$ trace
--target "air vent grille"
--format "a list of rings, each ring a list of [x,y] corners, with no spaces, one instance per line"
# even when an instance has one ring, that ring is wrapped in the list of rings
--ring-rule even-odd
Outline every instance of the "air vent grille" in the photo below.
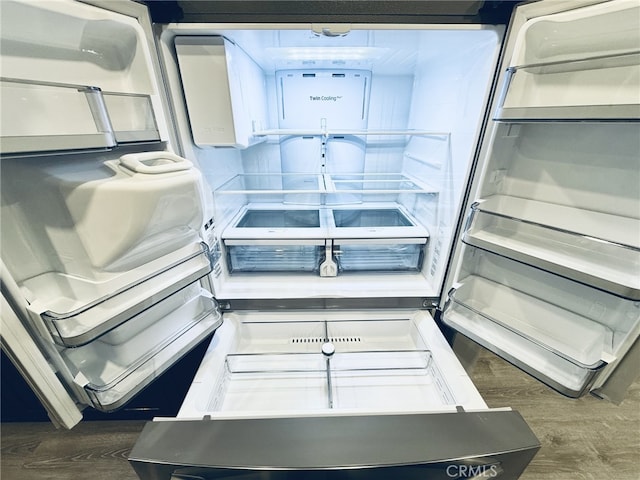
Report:
[[[312,344],[316,343],[321,344],[326,342],[337,343],[358,343],[362,341],[361,337],[355,336],[342,336],[338,337],[329,337],[328,339],[324,337],[295,337],[291,339],[291,344],[299,344],[308,343]]]

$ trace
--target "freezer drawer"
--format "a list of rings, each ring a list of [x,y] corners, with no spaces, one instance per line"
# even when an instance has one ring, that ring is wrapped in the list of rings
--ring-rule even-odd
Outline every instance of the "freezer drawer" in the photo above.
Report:
[[[140,478],[180,478],[194,475],[204,478],[220,478],[239,470],[249,478],[259,478],[268,471],[269,478],[418,478],[462,478],[473,465],[475,474],[492,474],[500,478],[517,478],[540,445],[517,412],[488,409],[428,313],[414,310],[310,311],[287,311],[267,312],[233,312],[225,315],[224,324],[218,329],[176,419],[157,419],[146,426],[129,458]]]
[[[333,414],[361,409],[382,412],[433,411],[455,411],[457,405],[469,409],[486,409],[485,404],[428,313],[414,310],[378,311],[299,311],[287,310],[270,312],[253,311],[225,313],[223,324],[217,331],[178,415],[182,418],[233,416],[271,415],[285,412]]]

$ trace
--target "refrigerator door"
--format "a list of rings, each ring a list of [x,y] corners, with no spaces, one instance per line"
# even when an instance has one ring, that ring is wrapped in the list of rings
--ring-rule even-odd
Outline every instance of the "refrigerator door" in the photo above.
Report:
[[[2,159],[2,347],[48,410],[53,422],[70,429],[82,418],[81,411],[88,405],[105,412],[118,409],[220,326],[221,316],[206,279],[212,268],[209,246],[202,241],[207,206],[202,177],[189,161],[168,151],[167,142],[175,144],[147,9],[136,2],[7,2],[2,4],[2,120]]]
[[[130,461],[141,478],[223,478],[241,470],[247,478],[280,478],[388,478],[394,474],[402,478],[473,478],[484,475],[504,479],[518,478],[539,447],[538,441],[519,414],[508,409],[488,409],[427,311],[403,309],[357,310],[285,310],[269,312],[245,311],[225,313],[225,323],[217,330],[176,419],[157,419],[146,426],[131,452]]]
[[[539,2],[518,7],[514,13],[499,78],[503,90],[495,100],[479,154],[479,166],[470,188],[467,219],[455,250],[442,301],[444,323],[566,395],[576,397],[602,385],[621,362],[640,334],[640,219],[638,215],[640,179],[637,161],[640,108],[640,9],[636,1],[616,0],[609,2]]]

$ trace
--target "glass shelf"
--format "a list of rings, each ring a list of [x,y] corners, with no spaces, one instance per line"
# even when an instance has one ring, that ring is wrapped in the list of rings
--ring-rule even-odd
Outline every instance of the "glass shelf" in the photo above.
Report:
[[[1,78],[2,112],[2,127],[0,147],[3,154],[27,155],[36,153],[92,149],[110,149],[121,143],[159,141],[160,137],[149,95],[105,92],[94,86],[73,85],[6,78]]]
[[[27,289],[37,300],[31,303],[27,309],[42,318],[56,343],[63,346],[76,347],[90,342],[133,317],[158,301],[169,296],[211,272],[212,268],[206,244],[201,243],[183,250],[181,255],[187,255],[168,264],[165,256],[158,260],[120,276],[100,282],[54,272],[49,272],[24,282],[22,288]]]
[[[234,177],[215,190],[215,195],[268,195],[276,193],[287,194],[310,194],[353,193],[366,194],[393,193],[393,194],[410,193],[438,194],[438,189],[422,184],[416,180],[402,174],[387,173],[383,174],[337,174],[324,173],[316,174],[241,174]]]
[[[257,130],[253,132],[253,136],[267,136],[271,135],[286,136],[349,136],[353,135],[358,136],[420,136],[447,137],[451,134],[448,132],[440,132],[410,129],[402,130],[374,130],[352,129],[335,129],[319,128],[317,129],[275,129]]]
[[[115,329],[87,346],[65,350],[62,354],[71,370],[79,372],[75,378],[85,378],[84,388],[94,407],[101,411],[112,411],[119,408],[184,355],[220,324],[221,317],[211,296],[194,284],[141,312],[129,322]]]
[[[472,210],[463,239],[465,243],[470,244],[604,290],[629,299],[640,300],[640,220],[513,197],[493,196],[472,205]]]

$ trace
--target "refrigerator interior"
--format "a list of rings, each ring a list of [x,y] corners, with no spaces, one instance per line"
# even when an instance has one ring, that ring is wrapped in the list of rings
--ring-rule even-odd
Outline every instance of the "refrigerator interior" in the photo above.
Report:
[[[503,30],[499,27],[448,25],[353,26],[346,35],[328,36],[312,32],[307,25],[262,25],[250,30],[241,25],[207,24],[168,24],[160,33],[159,49],[169,87],[173,111],[180,126],[180,144],[187,157],[196,159],[213,192],[214,228],[208,239],[214,258],[213,284],[217,299],[274,299],[395,297],[433,299],[439,296],[467,179],[492,82]]]
[[[619,1],[599,4],[527,21],[517,37],[512,58],[506,72],[502,97],[498,100],[485,152],[486,160],[468,214],[456,271],[443,317],[446,323],[567,395],[579,396],[603,381],[640,335],[640,210],[640,172],[638,165],[640,102],[640,76],[637,2]],[[598,42],[584,42],[583,31]]]

